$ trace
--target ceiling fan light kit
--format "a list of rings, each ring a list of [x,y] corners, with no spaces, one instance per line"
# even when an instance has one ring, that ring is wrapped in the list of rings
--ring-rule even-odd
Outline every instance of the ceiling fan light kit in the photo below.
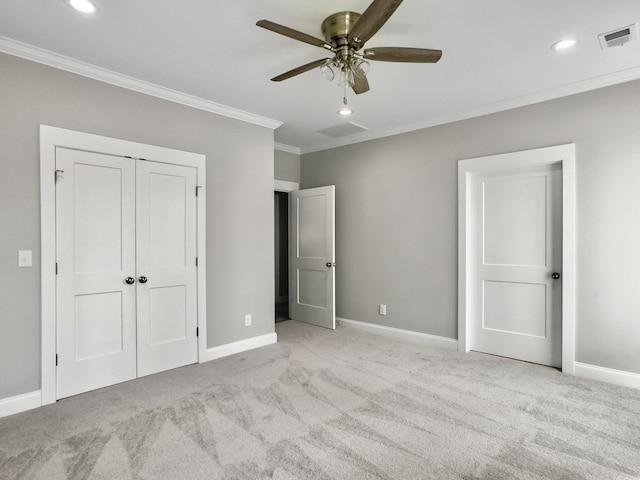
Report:
[[[437,63],[441,57],[443,51],[430,49],[397,47],[380,47],[364,49],[365,45],[386,22],[400,5],[403,0],[374,0],[362,14],[349,11],[345,11],[332,14],[323,21],[321,27],[324,40],[319,39],[312,36],[267,20],[259,20],[256,25],[274,32],[330,51],[334,54],[332,58],[323,58],[296,68],[271,79],[277,82],[287,79],[318,67],[323,77],[331,82],[338,75],[338,85],[346,89],[350,87],[357,94],[365,93],[370,89],[367,77],[370,65],[369,61],[401,62],[410,63]],[[343,98],[346,108],[346,92]],[[338,111],[341,116],[344,107]]]
[[[323,64],[321,67],[320,72],[323,77],[324,78],[329,81],[332,81],[335,77],[335,66],[331,60],[327,59]]]

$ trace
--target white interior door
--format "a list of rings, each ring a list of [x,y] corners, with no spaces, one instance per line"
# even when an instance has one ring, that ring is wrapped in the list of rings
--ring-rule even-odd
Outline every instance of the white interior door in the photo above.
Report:
[[[328,186],[290,192],[290,250],[291,254],[290,269],[290,318],[335,330],[335,186]]]
[[[552,278],[561,272],[562,182],[560,166],[549,165],[514,171],[479,175],[471,181],[471,195],[473,243],[471,259],[473,263],[472,312],[470,347],[474,350],[557,367],[561,366],[561,279]]]
[[[137,315],[138,377],[197,362],[197,285],[196,248],[196,168],[145,161],[138,161],[136,169],[137,227]]]
[[[130,159],[94,153],[58,148],[56,152],[57,185],[56,191],[57,267],[57,350],[58,358],[57,381],[57,399],[131,379],[136,378],[136,286],[133,282],[135,275],[135,165]]]

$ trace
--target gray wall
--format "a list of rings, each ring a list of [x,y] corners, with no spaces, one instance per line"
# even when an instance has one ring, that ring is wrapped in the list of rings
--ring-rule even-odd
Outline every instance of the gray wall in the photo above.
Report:
[[[39,123],[133,141],[201,153],[207,155],[207,307],[208,347],[274,332],[273,197],[273,130],[179,105],[98,82],[0,53],[0,399],[40,389],[40,272]],[[17,268],[18,249],[31,249],[34,253],[34,268]],[[252,327],[244,327],[244,314],[252,313]]]
[[[518,109],[331,150],[303,155],[301,159],[301,187],[305,188],[336,184],[337,250],[337,316],[457,339],[457,160],[574,142],[577,149],[577,315],[576,361],[640,374],[640,188],[640,81],[628,83]],[[388,304],[388,317],[377,315],[378,303]]]
[[[300,155],[295,154],[278,150],[275,150],[274,167],[274,179],[294,182],[300,182]]]

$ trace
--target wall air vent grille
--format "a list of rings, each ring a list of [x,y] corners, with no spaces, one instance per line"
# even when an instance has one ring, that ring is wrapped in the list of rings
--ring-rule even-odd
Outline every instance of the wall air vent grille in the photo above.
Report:
[[[338,138],[356,134],[367,131],[369,129],[365,127],[352,122],[347,122],[349,123],[335,125],[330,127],[318,130],[315,132],[334,138]]]
[[[616,30],[598,35],[601,47],[604,50],[614,47],[622,46],[631,41],[635,41],[637,37],[636,25],[634,24],[628,26],[616,29]]]

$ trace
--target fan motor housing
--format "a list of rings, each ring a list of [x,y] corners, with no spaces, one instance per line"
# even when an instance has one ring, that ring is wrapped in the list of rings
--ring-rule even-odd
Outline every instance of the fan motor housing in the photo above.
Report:
[[[321,27],[325,40],[330,43],[334,43],[339,46],[345,41],[349,33],[361,15],[359,13],[348,11],[344,11],[333,14],[324,20]]]

